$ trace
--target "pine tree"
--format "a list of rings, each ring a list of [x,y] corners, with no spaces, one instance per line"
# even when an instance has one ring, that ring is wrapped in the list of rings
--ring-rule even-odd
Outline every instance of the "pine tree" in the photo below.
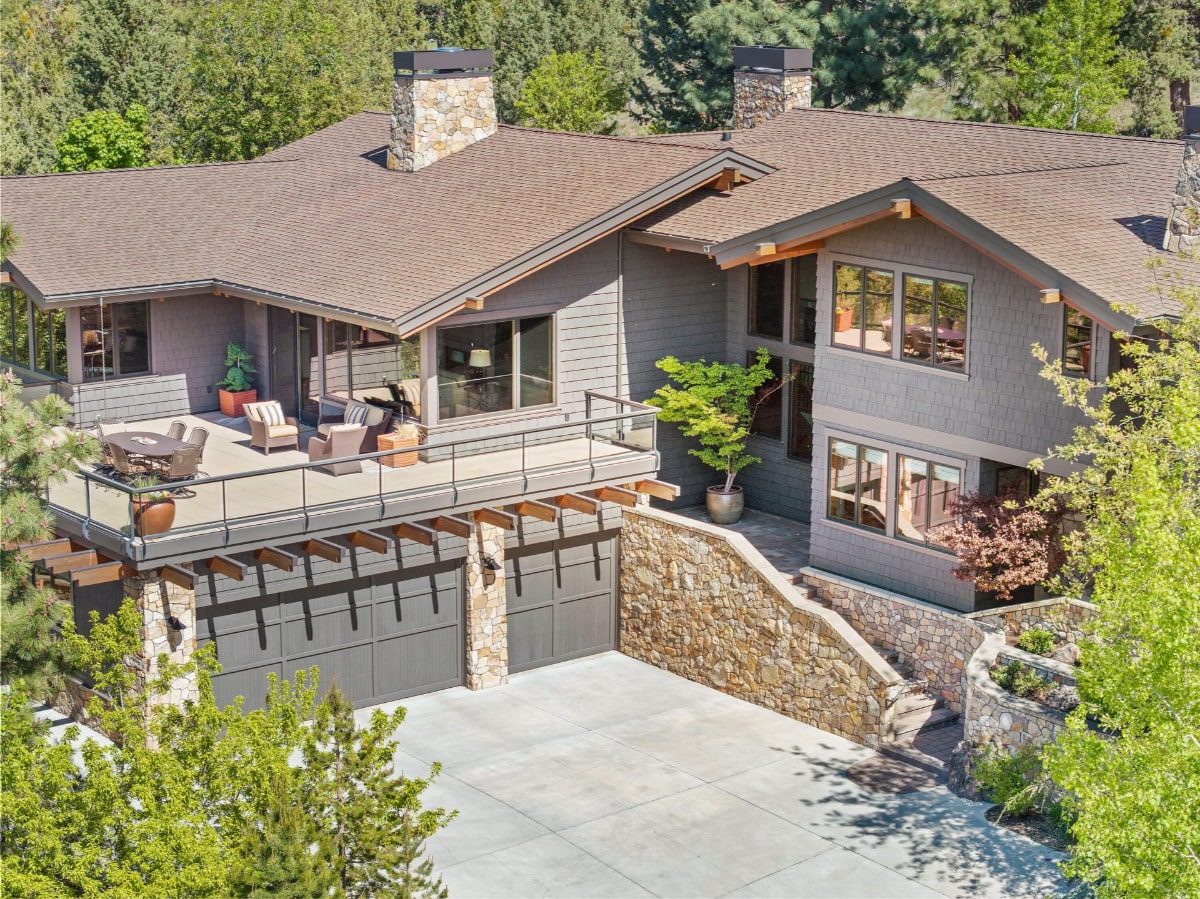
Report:
[[[1190,81],[1200,78],[1200,6],[1192,0],[1134,0],[1122,26],[1122,42],[1131,56],[1129,91],[1134,110],[1133,129],[1138,135],[1171,138],[1179,136],[1183,108],[1190,103]]]
[[[398,745],[392,735],[406,715],[402,706],[390,715],[376,709],[365,729],[356,728],[353,705],[335,683],[317,708],[312,726],[304,737],[302,789],[307,814],[330,843],[339,884],[347,897],[410,896],[444,896],[446,891],[428,863],[420,862],[424,841],[453,818],[456,812],[422,808],[421,795],[440,772],[440,765],[434,764],[427,779],[410,778],[394,773],[394,756]]]
[[[0,679],[36,694],[45,690],[49,679],[61,669],[62,660],[54,631],[70,607],[52,586],[36,586],[31,579],[32,565],[17,550],[5,548],[14,544],[34,542],[53,536],[53,522],[43,499],[49,484],[64,481],[76,464],[94,458],[96,440],[64,427],[71,406],[54,394],[28,405],[20,400],[21,383],[9,369],[0,376]],[[18,241],[7,221],[0,230],[0,256],[6,259]]]

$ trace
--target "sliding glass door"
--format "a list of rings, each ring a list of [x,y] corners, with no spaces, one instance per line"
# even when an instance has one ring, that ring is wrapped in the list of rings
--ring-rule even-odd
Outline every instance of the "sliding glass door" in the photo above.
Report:
[[[276,307],[269,307],[270,353],[272,399],[278,400],[287,415],[297,417],[302,422],[315,425],[318,419],[320,386],[317,331],[318,325],[316,317]]]

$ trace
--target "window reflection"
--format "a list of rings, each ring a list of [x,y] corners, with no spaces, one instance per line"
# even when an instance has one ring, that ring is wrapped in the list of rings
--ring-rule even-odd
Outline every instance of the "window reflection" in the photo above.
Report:
[[[1093,321],[1082,313],[1068,306],[1064,306],[1065,323],[1064,328],[1064,341],[1062,353],[1062,369],[1065,374],[1076,377],[1091,377],[1093,329]]]
[[[881,532],[886,530],[888,485],[887,476],[887,453],[883,450],[836,439],[830,441],[829,498],[829,517]]]
[[[897,536],[916,541],[940,545],[936,537],[936,528],[954,521],[951,509],[958,497],[961,479],[960,469],[902,455],[898,459]]]
[[[903,359],[962,371],[965,365],[966,337],[967,286],[963,283],[928,277],[905,275],[902,311],[904,329],[903,344]]]
[[[548,315],[519,320],[505,320],[438,329],[437,355],[440,420],[550,404],[554,402],[553,335],[553,318]]]
[[[890,355],[894,276],[890,271],[843,264],[838,264],[835,268],[835,300],[833,345],[866,352]]]
[[[147,301],[139,301],[82,307],[80,311],[80,332],[84,380],[90,380],[150,373],[150,342],[149,305]]]
[[[785,263],[780,261],[750,267],[749,333],[755,335],[782,341],[784,330],[784,283]]]

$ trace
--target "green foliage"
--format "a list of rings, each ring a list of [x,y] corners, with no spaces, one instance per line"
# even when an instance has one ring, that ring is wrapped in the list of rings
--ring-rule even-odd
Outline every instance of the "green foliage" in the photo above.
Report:
[[[522,124],[554,130],[585,132],[598,132],[621,107],[621,96],[614,86],[599,52],[595,51],[590,59],[580,52],[551,53],[530,73],[515,104],[515,111]]]
[[[1009,62],[1016,76],[1015,89],[1020,98],[1021,124],[1044,127],[1114,134],[1116,127],[1109,113],[1124,96],[1125,64],[1117,44],[1117,27],[1128,7],[1129,0],[1049,0],[1032,27],[1028,46]]]
[[[226,359],[223,364],[228,368],[225,378],[217,382],[218,386],[233,392],[239,392],[253,389],[254,375],[256,370],[252,363],[253,357],[245,348],[238,344],[232,342],[227,345]]]
[[[422,809],[421,795],[440,772],[440,764],[434,764],[427,779],[396,776],[393,767],[397,744],[392,735],[406,717],[402,706],[390,715],[376,709],[366,728],[356,728],[352,703],[335,684],[317,709],[312,727],[304,733],[302,786],[307,812],[322,833],[329,835],[335,872],[346,897],[370,897],[399,884],[401,896],[444,896],[446,892],[430,866],[420,863],[425,841],[458,814],[441,809]]]
[[[1039,655],[1047,655],[1053,651],[1055,646],[1054,634],[1049,631],[1038,628],[1032,628],[1021,633],[1017,640],[1017,646],[1024,651]]]
[[[70,122],[56,144],[59,156],[57,167],[59,171],[83,171],[140,167],[146,164],[147,139],[145,131],[146,111],[141,105],[133,104],[126,115],[108,110],[95,111]]]
[[[990,673],[992,680],[1005,690],[1011,690],[1017,677],[1025,667],[1020,661],[1012,661],[1002,666],[992,668]]]
[[[52,395],[28,405],[20,400],[21,383],[9,370],[0,375],[0,593],[0,680],[38,695],[43,695],[50,679],[62,670],[63,661],[53,632],[71,608],[52,586],[35,586],[31,578],[32,566],[20,553],[3,547],[47,539],[53,536],[53,523],[43,499],[48,484],[64,482],[77,465],[96,457],[96,440],[64,426],[71,407],[60,397]],[[5,240],[15,240],[10,228]]]
[[[1054,684],[1046,680],[1035,670],[1021,662],[1014,660],[1002,666],[995,667],[989,672],[994,682],[1004,689],[1020,697],[1041,700],[1045,698],[1054,688]]]
[[[1180,135],[1180,116],[1188,83],[1200,78],[1200,6],[1191,0],[1133,0],[1122,27],[1122,43],[1128,51],[1129,73],[1129,92],[1133,107],[1133,129],[1135,133],[1153,137],[1174,138]]]
[[[976,780],[990,801],[1003,806],[1006,813],[1016,817],[1023,817],[1044,804],[1048,787],[1038,749],[1028,745],[1023,745],[1011,751],[989,745],[975,765],[974,774]]]
[[[668,384],[660,388],[647,402],[661,409],[660,417],[663,421],[680,423],[683,435],[698,439],[702,447],[688,452],[726,476],[724,491],[730,491],[738,471],[761,459],[746,453],[746,446],[757,407],[789,379],[783,377],[765,391],[759,390],[774,378],[770,365],[770,355],[765,348],[759,348],[754,365],[746,367],[733,363],[682,362],[672,355],[655,362],[679,387]]]
[[[1140,340],[1127,344],[1128,366],[1109,377],[1102,395],[1090,403],[1085,384],[1063,377],[1056,365],[1046,364],[1043,373],[1090,422],[1054,455],[1091,464],[1056,485],[1083,516],[1083,526],[1068,535],[1069,566],[1055,588],[1072,593],[1088,586],[1099,611],[1093,626],[1096,642],[1085,644],[1079,678],[1080,705],[1068,718],[1069,730],[1047,749],[1046,765],[1056,783],[1068,792],[1076,819],[1070,829],[1077,845],[1067,871],[1096,884],[1099,896],[1179,897],[1200,895],[1200,772],[1200,524],[1200,480],[1196,476],[1200,447],[1200,300],[1192,291],[1177,291],[1183,310],[1179,324],[1161,323],[1166,337],[1152,348]],[[1088,727],[1089,718],[1099,723],[1099,732]]]

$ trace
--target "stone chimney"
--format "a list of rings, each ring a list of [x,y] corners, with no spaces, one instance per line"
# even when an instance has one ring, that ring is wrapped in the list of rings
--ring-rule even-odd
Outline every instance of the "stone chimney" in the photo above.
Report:
[[[791,109],[804,108],[811,106],[812,82],[812,50],[807,48],[772,47],[734,47],[734,111],[733,128],[748,129]]]
[[[445,48],[436,50],[395,52],[393,102],[387,166],[392,170],[415,172],[495,133],[497,126],[492,77],[493,51]]]
[[[1189,105],[1184,110],[1184,155],[1180,168],[1164,239],[1164,250],[1188,254],[1200,252],[1200,105]]]

